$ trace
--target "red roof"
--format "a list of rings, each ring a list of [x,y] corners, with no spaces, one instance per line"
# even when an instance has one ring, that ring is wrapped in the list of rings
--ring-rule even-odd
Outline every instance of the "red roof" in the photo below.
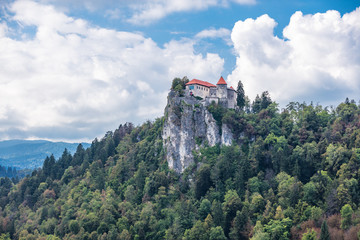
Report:
[[[227,83],[225,81],[222,76],[221,77],[218,82],[217,85],[227,85]]]
[[[235,91],[233,87],[232,86],[229,88]]]
[[[216,87],[216,86],[208,82],[196,79],[194,79],[192,80],[185,85],[189,85],[196,84],[208,87]]]

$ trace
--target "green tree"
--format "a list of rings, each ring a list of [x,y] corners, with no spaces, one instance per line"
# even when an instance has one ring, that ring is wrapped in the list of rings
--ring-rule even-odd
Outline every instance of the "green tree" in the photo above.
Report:
[[[82,222],[82,226],[84,227],[85,231],[89,232],[90,233],[97,230],[97,229],[99,225],[99,219],[94,212],[90,212],[89,214],[85,216]]]
[[[345,204],[341,209],[341,228],[345,230],[346,230],[351,226],[352,222],[352,217],[353,211],[352,207],[348,204]]]
[[[0,235],[0,240],[11,240],[10,235],[9,233],[4,234],[6,233],[4,233]]]
[[[126,201],[131,202],[129,203],[134,203],[136,199],[136,193],[135,189],[133,185],[131,185],[127,186],[127,187],[124,194],[125,196]]]
[[[199,212],[200,219],[202,220],[206,218],[211,211],[211,204],[209,200],[207,199],[203,199],[200,204],[198,212]]]
[[[72,233],[77,234],[80,230],[80,226],[77,220],[71,220],[69,223],[69,228]]]
[[[257,94],[255,98],[255,99],[252,104],[251,109],[253,113],[259,113],[262,108],[261,104],[261,100],[258,94]]]
[[[341,119],[342,120],[348,123],[349,122],[353,121],[358,109],[356,105],[357,104],[351,103],[349,102],[348,97],[345,102],[346,103],[341,103],[336,109],[336,111]]]
[[[194,204],[189,200],[185,200],[187,201],[182,201],[178,203],[177,202],[176,210],[179,215],[179,219],[181,227],[185,229],[190,229],[193,224],[195,218],[194,209]]]
[[[317,234],[313,229],[309,229],[303,236],[301,239],[302,240],[317,240]]]
[[[270,95],[268,91],[264,91],[261,95],[261,109],[266,109],[272,102]]]
[[[176,78],[173,79],[171,89],[177,92],[182,96],[184,95],[184,90],[186,86],[186,83],[190,82],[189,81],[187,77],[182,78],[184,79]]]
[[[231,224],[232,221],[237,214],[237,211],[239,211],[241,207],[241,200],[235,190],[230,190],[226,193],[225,198],[223,205],[223,209],[225,214],[225,230],[224,228],[225,234],[228,234],[230,230]]]
[[[218,226],[216,227],[214,227],[210,229],[209,236],[209,240],[225,240],[227,239],[222,228],[223,227]]]
[[[184,234],[183,240],[205,240],[209,239],[206,229],[204,225],[201,221],[197,221],[191,229],[187,229]]]
[[[344,146],[338,145],[329,144],[329,145],[326,149],[326,155],[325,153],[326,158],[325,160],[326,170],[327,170],[334,175],[340,168],[340,166],[348,160],[349,156],[349,152]]]
[[[221,204],[219,201],[215,200],[212,202],[211,213],[213,217],[213,221],[216,227],[217,226],[223,226],[224,222],[224,215]]]
[[[301,196],[301,182],[297,181],[297,179],[291,176],[284,172],[280,172],[276,177],[276,181],[278,182],[278,193],[279,201],[278,199],[279,204],[283,207],[283,209],[287,208],[289,206],[294,206],[298,201],[298,200]]]
[[[253,236],[250,240],[269,240],[270,238],[269,234],[264,232],[264,229],[261,223],[261,221],[257,221],[253,231],[254,231],[254,235]]]
[[[315,184],[311,181],[305,184],[303,189],[304,195],[303,199],[309,204],[315,205],[318,200],[319,200],[317,194],[317,190]]]
[[[131,238],[131,236],[128,230],[125,229],[120,233],[119,238],[121,240],[130,240]]]
[[[234,240],[237,239],[245,239],[247,238],[247,234],[245,230],[246,226],[249,221],[249,213],[247,204],[244,204],[244,206],[241,211],[237,211],[234,219],[232,222],[232,227],[231,227],[229,235],[230,239]]]
[[[134,179],[135,183],[136,186],[140,193],[141,192],[142,192],[145,185],[146,171],[146,165],[143,161],[139,163],[138,168],[134,175]]]
[[[265,232],[269,233],[270,237],[270,240],[288,240],[290,236],[290,228],[292,225],[292,220],[288,218],[284,218],[280,220],[270,220],[270,222],[266,225],[264,227]]]
[[[48,235],[46,239],[47,240],[62,240],[58,237],[53,235]]]
[[[205,164],[201,166],[197,173],[195,181],[195,193],[197,198],[199,199],[206,194],[206,193],[211,186],[212,185],[211,174],[211,169],[209,165],[207,164]]]
[[[324,220],[321,226],[321,231],[319,240],[328,240],[332,239],[330,237],[329,229],[328,231],[328,226],[326,220]]]
[[[266,203],[264,199],[260,194],[256,192],[251,196],[251,200],[250,209],[251,213],[255,215],[253,216],[257,216],[261,214],[262,214],[265,209]]]
[[[237,90],[237,95],[236,102],[237,100],[237,105],[242,111],[245,105],[245,93],[242,82],[241,83],[241,79],[238,83]]]

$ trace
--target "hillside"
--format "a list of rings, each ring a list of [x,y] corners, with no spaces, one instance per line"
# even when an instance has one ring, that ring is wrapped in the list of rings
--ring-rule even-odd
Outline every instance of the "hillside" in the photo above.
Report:
[[[34,169],[42,166],[44,159],[52,154],[57,159],[61,156],[65,148],[71,153],[75,153],[78,143],[54,142],[47,141],[43,140],[9,140],[7,141],[0,141],[0,165],[5,166],[15,167],[21,169]],[[91,145],[87,143],[82,143],[83,147],[86,148]]]
[[[196,139],[197,148],[193,150],[193,160],[181,173],[169,167],[162,137],[167,116],[147,122],[135,128],[132,124],[121,125],[113,132],[107,132],[103,138],[94,140],[88,149],[78,146],[74,156],[65,151],[57,161],[52,157],[46,158],[42,168],[15,185],[7,178],[1,180],[0,193],[1,221],[0,230],[3,238],[24,239],[235,239],[275,240],[290,239],[340,239],[357,239],[360,228],[360,190],[359,186],[360,174],[360,107],[353,101],[346,101],[331,109],[304,103],[290,103],[281,112],[265,91],[251,103],[247,103],[238,110],[228,109],[212,104],[208,108],[220,129],[224,123],[232,132],[233,141],[229,146],[219,143],[212,146],[205,140]],[[182,109],[178,109],[179,115],[184,113]]]

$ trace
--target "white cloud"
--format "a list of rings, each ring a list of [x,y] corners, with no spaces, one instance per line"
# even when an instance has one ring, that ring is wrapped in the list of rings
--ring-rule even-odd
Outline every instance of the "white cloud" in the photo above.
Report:
[[[0,26],[0,139],[15,138],[38,138],[75,140],[81,138],[91,139],[127,121],[138,123],[162,115],[168,90],[174,77],[181,77],[185,75],[202,79],[216,79],[223,69],[223,60],[216,54],[199,55],[194,53],[193,42],[189,40],[172,41],[160,47],[151,39],[137,33],[123,32],[92,26],[86,21],[70,17],[50,6],[30,1],[16,1],[10,8],[14,20],[18,22],[24,33],[29,26],[35,29],[35,36],[23,38],[9,36],[7,29],[12,29],[4,20]]]
[[[280,39],[272,33],[277,23],[267,15],[263,15],[255,20],[251,19],[236,22],[231,35],[237,57],[236,68],[227,78],[235,86],[238,80],[242,80],[247,93],[252,99],[263,91],[268,90],[273,98],[277,101],[284,104],[294,100],[299,101],[305,100],[319,102],[323,104],[336,104],[348,97],[359,99],[358,93],[360,89],[360,7],[356,10],[341,17],[337,11],[330,11],[313,15],[304,15],[300,12],[296,12],[291,18],[289,25],[283,31],[284,39]]]
[[[86,10],[91,13],[99,12],[103,11],[104,17],[114,20],[116,19],[138,25],[147,25],[157,21],[171,14],[175,13],[205,10],[212,7],[219,7],[224,8],[228,7],[232,4],[247,5],[252,5],[256,4],[256,0],[108,0],[104,1],[96,0],[61,0],[63,1],[55,0],[32,0],[44,4],[50,4],[56,6],[56,8],[60,9],[64,12],[72,12],[75,10]],[[4,1],[13,2],[10,0],[6,0]]]
[[[211,38],[212,39],[216,38],[220,38],[224,40],[228,45],[232,45],[231,36],[231,32],[229,29],[223,28],[216,29],[212,28],[208,29],[206,29],[196,34],[195,37],[197,39]]]
[[[128,20],[130,23],[142,25],[144,24],[148,24],[154,21],[164,18],[164,17],[173,13],[178,12],[198,11],[207,9],[211,7],[227,7],[232,2],[238,4],[243,4],[245,5],[254,4],[257,2],[254,0],[180,0],[149,0],[141,2],[137,2],[134,4],[130,5],[133,12],[132,16]]]

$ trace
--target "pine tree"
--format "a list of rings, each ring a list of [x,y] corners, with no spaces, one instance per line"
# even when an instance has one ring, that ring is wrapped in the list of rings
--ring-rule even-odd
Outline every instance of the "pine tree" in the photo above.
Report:
[[[245,93],[242,82],[241,83],[241,79],[238,83],[237,90],[237,107],[238,105],[240,109],[243,109],[245,105]]]
[[[321,227],[321,231],[319,240],[330,240],[330,234],[328,228],[328,226],[326,220],[324,220]]]

